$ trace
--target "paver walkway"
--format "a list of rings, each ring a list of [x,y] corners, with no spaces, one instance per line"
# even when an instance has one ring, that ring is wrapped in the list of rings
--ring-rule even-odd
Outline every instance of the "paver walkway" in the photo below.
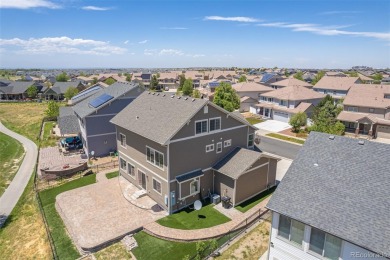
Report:
[[[150,223],[144,226],[144,230],[148,233],[154,236],[162,238],[167,240],[182,241],[191,241],[204,240],[213,238],[218,237],[222,235],[227,233],[253,214],[260,211],[262,213],[266,210],[265,207],[268,202],[270,198],[270,196],[251,209],[244,213],[240,215],[235,216],[232,220],[226,223],[212,227],[203,229],[188,230],[176,229],[163,226],[155,222]]]
[[[38,153],[38,149],[35,143],[27,138],[16,133],[8,129],[0,122],[0,131],[9,136],[19,141],[23,146],[26,152],[24,159],[11,183],[3,194],[0,198],[0,227],[2,226],[12,211],[23,192],[34,170],[34,167],[37,160]]]

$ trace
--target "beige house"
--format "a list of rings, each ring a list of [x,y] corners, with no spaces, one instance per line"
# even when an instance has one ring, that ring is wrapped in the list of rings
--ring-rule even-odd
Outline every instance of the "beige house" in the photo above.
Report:
[[[264,93],[272,91],[273,89],[268,86],[253,82],[240,82],[242,83],[237,83],[232,85],[232,87],[241,98],[246,96],[254,99],[259,100],[260,95]]]
[[[272,83],[271,84],[271,88],[276,89],[293,86],[298,86],[302,87],[311,88],[313,87],[313,85],[304,81],[299,80],[292,77],[287,79],[286,79]]]
[[[368,84],[357,84],[351,87],[343,103],[344,105],[344,110],[339,114],[338,119],[344,123],[346,127],[346,131],[358,134],[368,135],[373,137],[390,138],[390,85]]]
[[[256,99],[246,96],[240,98],[240,107],[239,111],[242,112],[249,112],[251,107],[255,106],[258,102],[258,99]]]
[[[167,87],[171,89],[173,88],[177,88],[179,85],[178,78],[179,80],[179,75],[175,72],[161,72],[160,74],[159,72],[158,82],[159,86],[165,89]]]
[[[340,77],[328,76],[324,76],[314,85],[313,90],[326,95],[326,94],[330,95],[334,98],[336,99],[340,99],[344,98],[347,94],[349,89],[355,84],[361,83],[359,77]]]

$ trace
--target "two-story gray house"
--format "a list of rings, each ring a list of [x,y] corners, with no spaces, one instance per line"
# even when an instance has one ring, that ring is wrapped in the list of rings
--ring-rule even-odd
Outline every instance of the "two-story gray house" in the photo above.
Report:
[[[131,83],[124,83],[116,82],[108,87],[100,90],[72,107],[75,117],[70,116],[69,110],[63,114],[66,118],[59,117],[59,122],[67,122],[60,124],[60,129],[61,133],[69,133],[75,129],[79,130],[78,134],[82,140],[85,152],[90,158],[93,150],[93,156],[104,156],[117,150],[116,133],[115,126],[109,121],[129,104],[145,90],[137,84]],[[77,123],[73,121],[77,119]],[[78,128],[74,126],[78,124]]]
[[[116,126],[120,167],[120,174],[136,186],[142,189],[164,209],[170,214],[192,204],[195,200],[206,198],[213,194],[229,197],[232,205],[237,205],[246,200],[275,185],[277,158],[254,150],[255,128],[238,114],[228,112],[205,99],[196,99],[189,97],[179,97],[158,93],[145,92],[135,100],[110,121]]]
[[[354,84],[361,83],[360,79],[357,77],[342,77],[328,76],[324,76],[314,85],[313,90],[326,95],[331,95],[333,98],[338,100],[344,98],[347,94],[349,90]]]

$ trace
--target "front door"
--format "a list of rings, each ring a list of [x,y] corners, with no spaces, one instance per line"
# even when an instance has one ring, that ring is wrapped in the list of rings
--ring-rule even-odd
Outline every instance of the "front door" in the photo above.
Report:
[[[138,180],[139,184],[142,188],[146,190],[146,174],[141,171],[138,170]]]

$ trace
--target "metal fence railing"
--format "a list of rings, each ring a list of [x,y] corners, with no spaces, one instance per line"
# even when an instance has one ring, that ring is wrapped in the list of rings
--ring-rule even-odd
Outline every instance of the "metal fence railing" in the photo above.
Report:
[[[100,164],[94,165],[89,166],[90,170],[91,170],[95,173],[98,173],[99,171],[103,171],[111,169],[116,169],[119,165],[119,164],[118,160],[113,160],[113,161]]]

